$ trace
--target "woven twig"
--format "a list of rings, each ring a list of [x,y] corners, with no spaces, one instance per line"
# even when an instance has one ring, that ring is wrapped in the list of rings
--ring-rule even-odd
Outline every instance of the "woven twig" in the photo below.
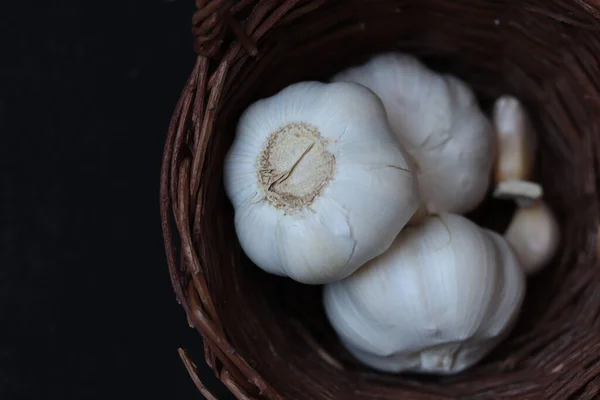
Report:
[[[174,112],[166,142],[161,175],[161,213],[169,271],[176,297],[186,312],[188,321],[203,337],[206,361],[237,399],[351,400],[356,399],[594,399],[600,394],[600,276],[598,254],[600,211],[600,2],[572,0],[198,0],[192,24],[198,58]],[[254,100],[272,94],[291,83],[302,80],[326,79],[341,68],[364,61],[370,54],[397,49],[422,57],[430,66],[458,75],[474,87],[484,107],[506,92],[521,98],[531,110],[541,139],[536,176],[544,186],[547,200],[559,216],[564,236],[561,252],[551,267],[529,283],[526,302],[515,332],[487,360],[464,374],[444,378],[425,378],[379,374],[357,365],[338,343],[322,312],[319,289],[267,275],[251,265],[239,249],[233,226],[233,215],[222,186],[222,164],[240,113]],[[190,355],[180,348],[180,355],[199,390],[209,399],[214,398],[203,385]],[[474,215],[484,226],[496,217],[493,203]]]

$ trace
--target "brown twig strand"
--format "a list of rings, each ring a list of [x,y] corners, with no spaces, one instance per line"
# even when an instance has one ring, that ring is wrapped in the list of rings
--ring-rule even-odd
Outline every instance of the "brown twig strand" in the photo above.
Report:
[[[182,305],[190,324],[203,336],[206,362],[239,400],[287,399],[292,400],[475,399],[597,399],[600,392],[600,255],[598,235],[600,220],[600,2],[586,0],[199,0],[192,22],[198,59],[176,105],[166,138],[161,176],[160,207],[169,273],[177,301]],[[381,374],[358,365],[342,348],[324,317],[318,290],[265,274],[245,259],[235,236],[232,211],[222,188],[222,164],[241,112],[256,99],[273,94],[295,81],[327,78],[344,67],[365,61],[374,52],[401,50],[415,54],[436,69],[456,74],[473,86],[485,107],[506,92],[520,98],[531,110],[541,141],[535,177],[544,185],[546,198],[560,219],[563,240],[560,254],[549,268],[530,281],[526,301],[514,333],[487,359],[466,373],[440,378]],[[191,355],[180,348],[179,353],[197,388],[208,399],[216,399],[203,385]],[[481,213],[481,218],[509,218],[505,215]]]
[[[217,400],[212,394],[205,386],[198,376],[197,366],[189,357],[188,352],[184,349],[180,348],[178,351],[186,369],[190,375],[194,383],[203,396],[208,400]]]
[[[195,51],[199,54],[208,57],[214,57],[219,50],[229,27],[237,40],[246,50],[251,55],[255,55],[258,51],[255,44],[248,36],[239,22],[232,17],[234,13],[241,10],[253,1],[243,0],[236,2],[232,0],[196,0],[196,6],[198,9],[194,14],[192,18]]]

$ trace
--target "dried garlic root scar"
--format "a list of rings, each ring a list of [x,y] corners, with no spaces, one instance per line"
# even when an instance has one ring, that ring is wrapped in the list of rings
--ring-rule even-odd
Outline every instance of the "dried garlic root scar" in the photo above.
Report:
[[[264,194],[265,200],[275,207],[283,210],[288,214],[293,214],[307,208],[321,193],[333,177],[335,162],[335,157],[327,150],[328,140],[322,137],[317,127],[308,123],[289,123],[270,135],[258,158],[257,165],[259,184]]]
[[[535,182],[520,180],[507,180],[497,184],[492,196],[497,199],[512,200],[516,201],[519,206],[526,206],[532,204],[543,197],[543,189],[541,185]]]

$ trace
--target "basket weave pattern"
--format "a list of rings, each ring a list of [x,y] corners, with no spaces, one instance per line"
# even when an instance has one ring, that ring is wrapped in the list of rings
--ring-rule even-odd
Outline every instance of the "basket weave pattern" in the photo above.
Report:
[[[187,314],[188,322],[203,336],[206,361],[237,399],[499,399],[592,399],[600,396],[600,266],[598,252],[600,140],[600,1],[592,0],[454,0],[197,0],[193,31],[198,58],[173,114],[166,141],[161,176],[161,215],[170,275],[175,294]],[[457,75],[473,86],[485,108],[501,94],[510,93],[523,100],[532,112],[541,141],[535,178],[544,184],[546,199],[560,218],[564,243],[554,264],[528,284],[528,294],[518,326],[508,340],[482,364],[463,374],[442,379],[378,374],[356,364],[338,344],[322,313],[319,287],[304,286],[268,275],[251,265],[239,248],[233,227],[233,213],[222,188],[222,164],[241,112],[253,101],[300,80],[324,79],[342,68],[365,60],[370,54],[396,49],[415,54],[434,67]],[[215,399],[202,384],[190,355],[182,348],[179,353],[194,382],[207,399]],[[489,208],[475,216],[482,225],[491,224]]]

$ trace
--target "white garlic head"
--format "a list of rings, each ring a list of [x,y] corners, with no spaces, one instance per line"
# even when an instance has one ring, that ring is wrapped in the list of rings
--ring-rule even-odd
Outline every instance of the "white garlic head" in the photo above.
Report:
[[[324,304],[327,316],[342,342],[357,359],[370,367],[387,372],[413,372],[443,374],[457,373],[475,364],[490,352],[508,333],[516,320],[525,293],[525,279],[516,257],[506,242],[500,235],[484,230],[462,216],[449,214],[427,217],[421,225],[404,229],[390,249],[344,280],[326,285],[324,291]]]
[[[420,202],[416,180],[403,151],[392,134],[381,102],[372,91],[353,83],[336,83],[302,82],[290,86],[273,96],[256,102],[246,110],[239,121],[235,138],[225,160],[224,179],[226,192],[235,210],[235,228],[241,246],[248,257],[263,270],[309,284],[320,284],[344,278],[368,261],[385,251],[415,212]]]
[[[359,83],[373,90],[382,100],[393,131],[417,165],[416,172],[422,196],[430,212],[440,212],[465,213],[472,210],[483,201],[489,186],[493,164],[495,144],[490,122],[480,109],[473,93],[468,86],[457,78],[447,75],[440,75],[430,70],[414,57],[398,53],[389,53],[374,57],[366,64],[348,69],[335,76],[333,80]]]

